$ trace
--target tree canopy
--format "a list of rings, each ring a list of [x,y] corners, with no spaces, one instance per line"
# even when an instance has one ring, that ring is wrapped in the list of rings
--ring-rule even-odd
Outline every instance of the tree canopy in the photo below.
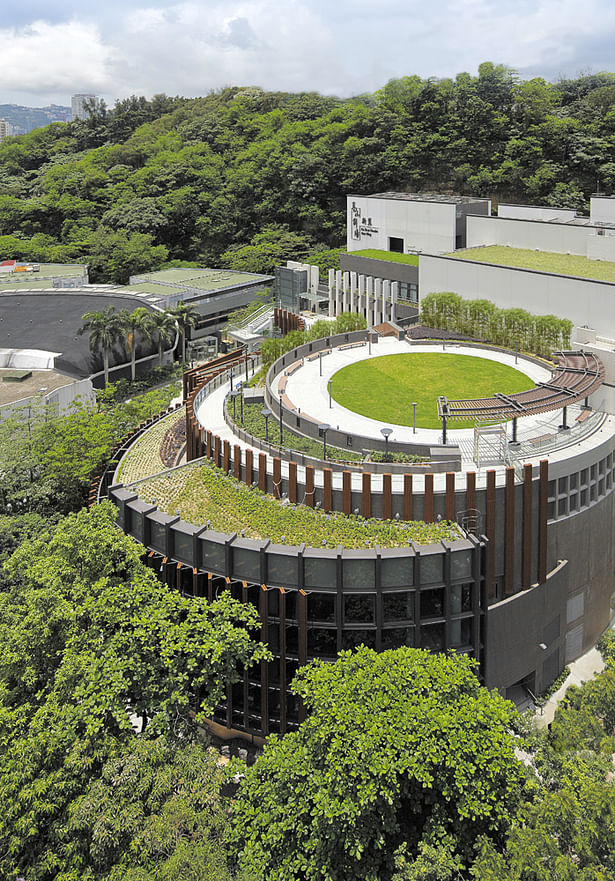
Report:
[[[400,848],[412,859],[429,847],[439,849],[444,841],[451,843],[452,858],[461,867],[472,859],[475,838],[482,835],[500,844],[521,797],[525,773],[514,754],[514,739],[511,732],[512,705],[479,685],[471,661],[464,657],[435,655],[423,650],[401,649],[379,653],[361,646],[355,653],[342,652],[335,664],[315,663],[299,671],[291,687],[307,705],[308,717],[296,733],[269,738],[262,755],[246,774],[233,806],[233,842],[242,865],[267,881],[349,881],[392,878]]]
[[[374,94],[344,100],[307,93],[296,94],[230,87],[197,99],[133,96],[92,113],[87,120],[49,126],[0,143],[0,250],[13,258],[55,262],[88,261],[92,281],[126,282],[129,276],[178,259],[269,273],[273,261],[309,254],[326,269],[330,263],[324,253],[345,243],[346,194],[402,190],[472,193],[499,200],[585,208],[597,185],[608,193],[615,187],[615,73],[601,72],[550,83],[541,78],[523,80],[506,66],[484,62],[475,76],[462,72],[453,79],[411,76],[391,80]]]

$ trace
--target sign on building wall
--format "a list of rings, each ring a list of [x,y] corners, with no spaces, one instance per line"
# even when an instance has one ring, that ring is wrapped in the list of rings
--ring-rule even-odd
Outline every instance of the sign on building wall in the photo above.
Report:
[[[372,218],[363,216],[361,208],[353,200],[351,211],[351,238],[356,241],[360,241],[364,237],[371,237],[379,234],[379,229],[372,224]]]

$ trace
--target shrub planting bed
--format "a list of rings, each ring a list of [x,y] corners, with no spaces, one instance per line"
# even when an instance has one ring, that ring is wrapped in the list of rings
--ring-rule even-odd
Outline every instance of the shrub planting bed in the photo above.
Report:
[[[323,455],[323,442],[297,435],[283,426],[282,441],[280,446],[280,433],[279,422],[274,416],[269,418],[269,427],[268,431],[269,443],[302,453],[320,459]],[[235,422],[256,438],[266,440],[266,426],[265,419],[262,415],[263,404],[244,404],[243,412],[244,418],[242,424],[240,416],[240,406],[238,401],[235,406]],[[362,458],[360,454],[332,446],[327,443],[327,459],[333,461],[358,463]],[[226,404],[229,415],[233,417],[233,405],[231,400],[227,398]]]
[[[385,548],[406,545],[411,541],[420,544],[436,543],[443,539],[456,540],[462,536],[455,524],[444,521],[437,523],[367,519],[355,515],[331,514],[301,505],[294,506],[238,482],[207,461],[191,464],[138,485],[137,490],[141,498],[158,505],[159,509],[171,514],[179,510],[183,519],[194,524],[209,523],[211,529],[225,533],[237,532],[253,539],[269,539],[273,542],[295,545],[305,542],[308,546],[319,547],[371,548],[378,546]]]
[[[161,446],[167,432],[181,422],[185,422],[185,412],[184,407],[174,411],[139,437],[122,461],[116,479],[126,484],[139,480],[149,475],[157,473],[169,467],[161,457]]]

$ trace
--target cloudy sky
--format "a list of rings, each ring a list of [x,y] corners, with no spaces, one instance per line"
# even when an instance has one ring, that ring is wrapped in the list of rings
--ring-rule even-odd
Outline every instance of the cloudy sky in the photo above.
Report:
[[[615,2],[609,0],[442,0],[438,3],[414,0],[207,0],[170,3],[163,0],[102,0],[98,3],[73,0],[26,0],[6,6],[0,33],[0,102],[41,106],[48,103],[69,104],[72,92],[93,92],[109,102],[133,94],[163,93],[196,96],[226,85],[254,85],[287,91],[312,90],[345,96],[376,90],[391,78],[414,73],[424,76],[452,76],[461,71],[476,73],[479,62],[489,60],[515,68],[523,77],[540,76],[550,79],[592,71],[615,70]]]

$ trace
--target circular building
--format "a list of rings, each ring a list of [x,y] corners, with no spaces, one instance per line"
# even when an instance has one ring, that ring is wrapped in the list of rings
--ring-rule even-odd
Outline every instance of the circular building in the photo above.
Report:
[[[403,645],[466,653],[477,659],[480,678],[522,706],[556,679],[563,666],[593,645],[609,621],[614,564],[612,544],[615,420],[599,409],[603,368],[598,359],[581,352],[557,353],[554,364],[483,346],[405,340],[359,331],[306,343],[274,362],[261,389],[245,386],[255,366],[241,353],[232,353],[185,374],[185,408],[142,433],[102,484],[118,508],[118,524],[146,547],[148,560],[171,587],[212,598],[224,590],[256,606],[261,616],[261,638],[269,644],[275,660],[247,671],[216,712],[215,723],[260,737],[295,727],[303,718],[303,707],[287,688],[297,668],[313,658],[333,659],[337,652],[363,643],[380,650]],[[386,424],[336,401],[330,384],[343,369],[363,361],[380,370],[384,357],[429,355],[475,359],[476,370],[498,364],[522,375],[522,390],[494,391],[477,398],[455,398],[433,381],[435,427],[422,428],[413,417],[412,397],[404,401],[405,424]],[[176,459],[160,457],[185,424],[187,463],[169,467]]]

